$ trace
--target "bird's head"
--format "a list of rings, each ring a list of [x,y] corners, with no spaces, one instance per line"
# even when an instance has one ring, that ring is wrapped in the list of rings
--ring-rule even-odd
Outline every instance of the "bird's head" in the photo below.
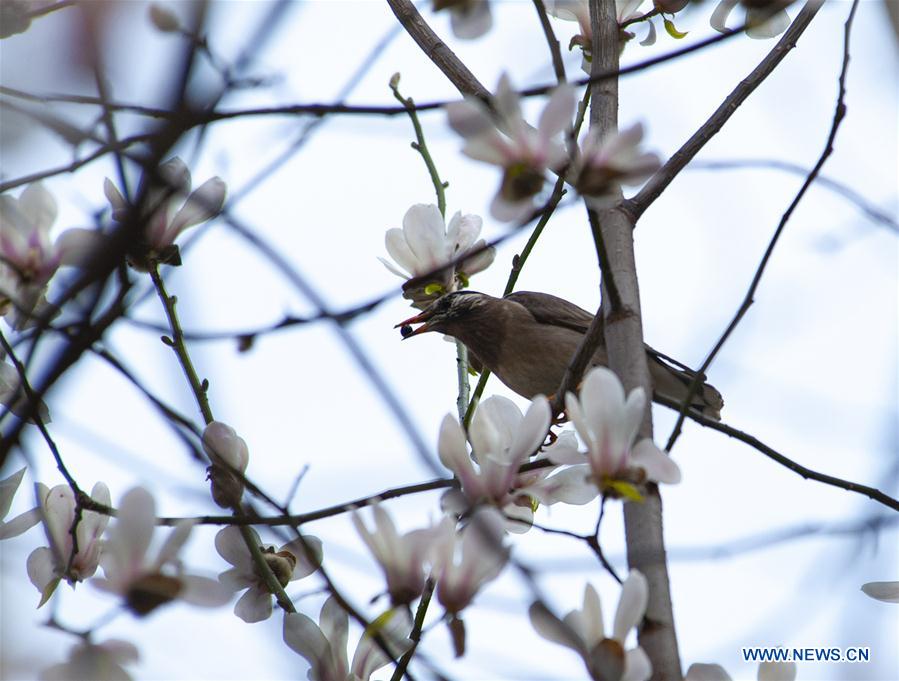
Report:
[[[430,331],[436,331],[455,336],[459,328],[483,312],[485,306],[495,299],[488,295],[470,290],[448,293],[434,302],[421,313],[397,324],[394,328],[400,328],[404,339]],[[422,324],[417,329],[412,329],[412,324]]]

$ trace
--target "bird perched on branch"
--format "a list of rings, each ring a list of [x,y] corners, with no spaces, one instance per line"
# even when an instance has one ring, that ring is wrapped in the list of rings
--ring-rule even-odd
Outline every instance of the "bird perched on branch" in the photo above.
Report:
[[[487,368],[514,392],[529,399],[538,394],[551,395],[559,389],[567,366],[593,319],[593,315],[572,303],[552,295],[536,292],[516,292],[500,298],[469,290],[445,294],[419,314],[398,324],[405,339],[429,331],[438,331],[453,337],[467,345],[473,369]],[[654,386],[654,398],[682,403],[696,372],[646,345],[650,375]],[[719,420],[723,401],[719,392],[704,381],[691,400],[691,406],[707,417]],[[606,348],[600,344],[587,367],[609,364]],[[422,324],[413,331],[412,324]]]

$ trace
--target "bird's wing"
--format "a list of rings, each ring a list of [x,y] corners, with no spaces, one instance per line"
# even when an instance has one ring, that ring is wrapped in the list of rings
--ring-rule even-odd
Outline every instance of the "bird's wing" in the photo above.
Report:
[[[561,298],[546,293],[522,291],[508,294],[505,299],[522,305],[535,319],[538,323],[552,325],[567,328],[582,334],[586,332],[593,319],[593,315],[580,307]]]

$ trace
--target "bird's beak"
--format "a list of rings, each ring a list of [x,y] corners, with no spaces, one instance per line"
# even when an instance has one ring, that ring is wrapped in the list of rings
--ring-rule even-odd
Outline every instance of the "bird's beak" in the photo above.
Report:
[[[434,312],[426,310],[419,314],[409,318],[396,324],[394,328],[401,328],[401,333],[404,340],[413,336],[433,330],[427,322],[434,316]],[[412,324],[423,324],[416,329],[412,329]]]

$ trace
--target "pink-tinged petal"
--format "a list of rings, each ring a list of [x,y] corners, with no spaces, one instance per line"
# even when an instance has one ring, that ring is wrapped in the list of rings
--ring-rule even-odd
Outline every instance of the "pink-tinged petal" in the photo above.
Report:
[[[520,151],[511,144],[509,140],[494,129],[481,135],[468,139],[461,150],[463,154],[475,160],[502,167],[508,166],[520,158]]]
[[[196,520],[184,520],[177,523],[166,539],[160,550],[157,558],[153,563],[154,569],[158,569],[162,566],[174,560],[188,539],[193,528],[196,524]]]
[[[580,395],[580,405],[583,410],[586,423],[592,431],[596,440],[600,441],[605,434],[619,424],[624,416],[625,395],[621,382],[612,371],[604,367],[595,367],[589,371],[583,382]]]
[[[652,675],[652,666],[650,661],[644,650],[639,646],[625,652],[624,670],[620,681],[647,681]]]
[[[500,77],[493,99],[494,106],[500,119],[507,127],[506,131],[515,142],[517,146],[525,146],[528,128],[522,117],[519,96],[515,90],[507,73],[503,73]]]
[[[164,181],[164,185],[169,191],[174,190],[180,193],[186,194],[190,192],[191,186],[191,175],[187,166],[181,158],[176,156],[162,164],[158,168],[159,174]]]
[[[299,579],[309,575],[316,571],[321,564],[323,555],[323,548],[321,540],[311,535],[304,535],[303,539],[296,539],[281,547],[281,551],[285,550],[291,553],[296,557],[297,561],[291,576],[291,581]],[[309,555],[313,556],[311,562]]]
[[[0,540],[11,538],[22,534],[36,525],[41,521],[42,515],[39,508],[35,508],[19,515],[7,522],[0,522]]]
[[[117,523],[112,532],[110,543],[124,560],[120,567],[142,563],[153,534],[155,526],[155,502],[149,492],[143,488],[139,487],[128,490],[120,502]]]
[[[546,438],[551,419],[551,409],[547,398],[542,395],[536,395],[533,399],[529,408],[513,436],[509,459],[516,467],[527,460],[532,454],[536,453]],[[517,412],[519,408],[512,405]]]
[[[224,181],[218,177],[213,177],[202,185],[190,195],[181,208],[175,215],[170,225],[165,231],[164,241],[168,244],[173,243],[183,230],[209,220],[220,213],[224,204],[227,191],[227,187]]]
[[[721,0],[715,8],[710,18],[710,24],[713,29],[721,33],[727,32],[726,22],[728,17],[740,0]]]
[[[562,20],[569,21],[579,21],[579,18],[588,7],[584,0],[550,0],[546,5],[546,10],[550,15]]]
[[[466,139],[480,136],[495,129],[489,110],[479,100],[467,99],[460,102],[454,102],[447,104],[445,108],[447,113],[448,123],[455,132]]]
[[[513,441],[522,423],[522,415],[517,406],[510,399],[500,396],[492,396],[479,404],[470,429],[469,434],[477,460],[482,461],[490,454],[502,461],[509,459],[504,451]]]
[[[222,558],[235,567],[246,573],[252,573],[254,564],[251,556],[239,528],[235,526],[230,526],[221,530],[216,534],[214,542],[216,550]],[[254,529],[250,528],[257,545],[262,545],[258,535]]]
[[[254,623],[266,620],[272,615],[272,595],[260,588],[254,587],[247,590],[238,600],[233,610],[234,614],[242,620],[248,623]]]
[[[72,228],[63,232],[56,241],[55,245],[61,264],[70,266],[83,267],[87,266],[97,254],[101,253],[108,243],[108,237],[95,229]]]
[[[488,0],[473,0],[473,2],[463,3],[459,5],[450,7],[450,20],[452,32],[455,37],[464,40],[472,40],[483,36],[492,28],[493,22],[490,6]]]
[[[630,392],[624,405],[620,425],[616,430],[616,434],[618,438],[615,444],[623,450],[628,448],[633,442],[636,437],[644,418],[646,407],[646,400],[644,391],[642,387],[638,387]]]
[[[571,123],[576,101],[574,88],[570,85],[564,84],[555,88],[549,100],[540,117],[538,124],[538,130],[541,138],[547,140],[566,129]]]
[[[678,484],[681,480],[681,471],[672,458],[660,450],[651,440],[647,438],[639,442],[633,449],[630,456],[630,464],[644,469],[649,480],[660,483],[669,484]]]
[[[322,632],[312,619],[300,613],[285,613],[283,621],[283,640],[288,646],[308,661],[312,667],[311,672],[316,672],[328,664],[331,654],[331,645]],[[319,678],[317,675],[311,678]]]
[[[348,632],[348,615],[333,596],[329,596],[323,605],[320,615],[319,622],[321,631],[330,644],[332,659],[336,666],[346,671],[347,665],[347,657],[346,653]]]
[[[768,39],[773,38],[782,33],[789,27],[791,20],[788,14],[784,9],[771,14],[769,8],[748,8],[747,13],[746,22],[748,26],[746,30],[747,36],[756,39]]]
[[[122,195],[117,188],[109,178],[105,178],[103,186],[104,193],[111,207],[113,218],[118,221],[123,221],[126,217],[129,210],[129,206]]]
[[[622,22],[633,16],[640,5],[642,4],[643,0],[616,0],[616,16],[620,22]]]
[[[442,423],[438,440],[438,450],[440,461],[456,475],[467,492],[471,492],[476,496],[480,494],[481,487],[478,475],[469,456],[464,432],[455,419],[451,415],[446,415]]]
[[[587,583],[585,587],[582,612],[583,616],[581,635],[588,649],[592,648],[605,638],[605,634],[602,608],[599,596],[592,584]]]
[[[419,269],[415,274],[422,274],[439,265],[445,264],[451,259],[450,248],[446,238],[444,219],[436,205],[430,204],[416,204],[409,208],[403,218],[403,232],[409,247],[416,259]]]
[[[491,216],[498,221],[503,222],[514,222],[518,223],[523,221],[529,216],[533,209],[533,204],[530,198],[515,202],[508,201],[498,192],[491,203],[490,212]]]
[[[233,592],[221,583],[215,580],[195,575],[184,575],[180,577],[182,584],[182,589],[178,594],[178,598],[190,604],[202,607],[221,607],[231,600]]]
[[[19,198],[19,208],[31,226],[32,230],[45,238],[57,216],[58,210],[57,204],[53,196],[40,181],[29,185],[23,192]]]
[[[57,563],[54,552],[46,547],[39,547],[30,554],[26,562],[26,568],[29,579],[39,592],[43,594],[48,585],[54,580],[58,580],[59,576],[57,572]]]
[[[386,616],[386,620],[378,620],[381,625],[378,631],[381,638],[395,658],[401,657],[411,646],[411,642],[406,635],[412,629],[412,623],[407,612],[397,608],[389,612]],[[350,672],[353,679],[368,680],[373,673],[388,663],[389,660],[374,639],[364,632],[356,648],[351,665]]]
[[[63,559],[67,559],[72,550],[72,539],[69,533],[75,516],[75,501],[74,494],[68,485],[56,485],[42,499],[45,526],[52,549]]]
[[[861,589],[865,594],[874,599],[891,603],[899,603],[899,581],[886,581],[884,582],[870,582],[863,585]]]
[[[572,628],[550,612],[541,602],[535,602],[529,608],[528,614],[532,626],[541,637],[554,643],[564,646],[582,654],[585,652],[583,642]]]
[[[629,631],[643,619],[648,601],[648,585],[644,576],[638,571],[632,569],[623,585],[614,620],[612,638],[623,643]]]
[[[795,662],[763,662],[759,664],[757,675],[758,681],[794,681],[797,676],[797,666]]]
[[[718,664],[704,663],[692,663],[688,669],[683,681],[732,681],[732,679],[725,669]]]
[[[211,459],[218,457],[236,470],[245,471],[248,464],[249,456],[247,444],[236,432],[233,428],[221,422],[214,421],[206,426],[203,433],[202,440],[204,450]]]

